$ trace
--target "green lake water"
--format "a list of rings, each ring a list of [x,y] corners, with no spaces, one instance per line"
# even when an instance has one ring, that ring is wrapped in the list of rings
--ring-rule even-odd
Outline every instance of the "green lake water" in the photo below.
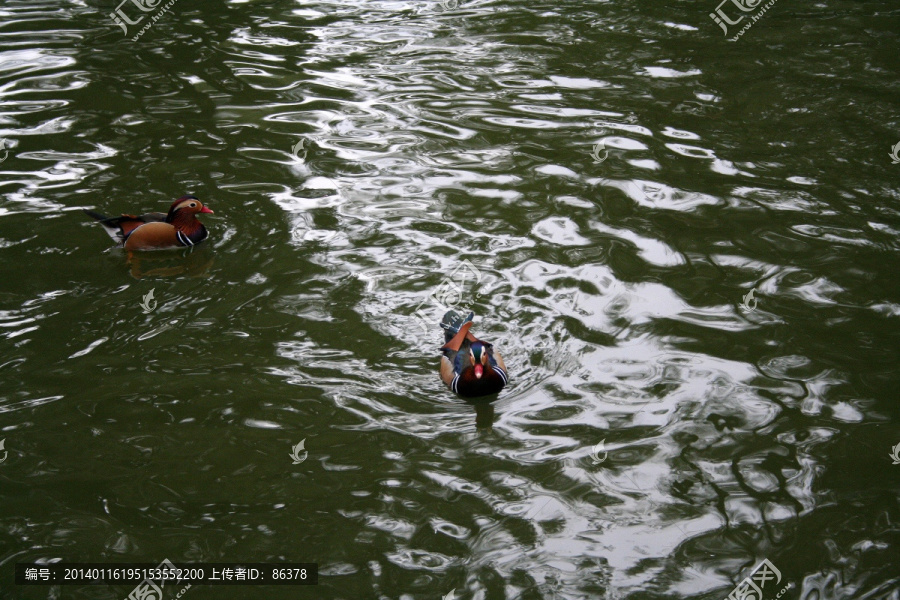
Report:
[[[0,9],[0,599],[126,599],[133,585],[24,586],[12,583],[16,562],[313,562],[319,564],[318,586],[193,586],[182,599],[723,600],[766,559],[780,577],[765,584],[763,598],[798,600],[899,600],[900,583],[900,439],[900,193],[898,189],[900,137],[900,5],[885,1],[816,3],[778,0],[757,17],[734,2],[438,1],[319,0],[131,2],[8,0]],[[501,350],[512,380],[493,403],[470,404],[451,395],[438,379],[441,313],[450,307],[476,313],[474,332]],[[160,211],[184,193],[194,193],[216,212],[202,217],[211,238],[192,250],[125,255],[81,209],[114,214]],[[727,34],[709,15],[718,9],[732,21]],[[119,27],[110,16],[117,8],[136,24]]]

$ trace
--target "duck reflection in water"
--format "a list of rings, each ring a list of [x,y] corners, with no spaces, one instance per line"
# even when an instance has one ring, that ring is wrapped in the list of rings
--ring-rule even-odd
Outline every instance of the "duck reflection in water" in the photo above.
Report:
[[[493,403],[497,398],[497,394],[489,397],[474,399],[466,399],[466,403],[474,407],[475,413],[475,419],[476,429],[491,429],[495,418],[495,411]]]
[[[201,277],[205,276],[214,263],[214,257],[208,246],[175,251],[146,252],[131,254],[128,261],[132,277],[139,279],[146,277],[169,277],[181,275],[192,277]]]

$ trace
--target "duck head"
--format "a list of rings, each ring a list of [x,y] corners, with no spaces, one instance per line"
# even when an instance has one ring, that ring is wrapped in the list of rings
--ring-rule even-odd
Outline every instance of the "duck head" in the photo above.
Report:
[[[212,210],[204,206],[196,196],[190,195],[185,195],[173,202],[166,217],[166,222],[176,226],[192,224],[196,219],[196,215],[201,213],[214,214]]]
[[[481,342],[476,342],[471,344],[470,349],[470,361],[473,368],[476,379],[481,379],[488,364],[488,358],[486,350],[484,346]]]

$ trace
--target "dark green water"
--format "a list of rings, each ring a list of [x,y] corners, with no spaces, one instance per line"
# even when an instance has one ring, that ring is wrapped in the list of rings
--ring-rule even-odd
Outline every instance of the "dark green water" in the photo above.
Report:
[[[123,599],[134,586],[13,586],[13,565],[25,561],[140,562],[318,562],[320,584],[314,587],[192,587],[183,599],[437,599],[474,600],[723,598],[765,558],[782,576],[764,589],[767,600],[790,582],[785,599],[900,599],[900,469],[889,456],[900,440],[897,397],[900,338],[900,168],[888,154],[900,140],[900,6],[888,1],[814,3],[780,0],[734,43],[709,17],[717,2],[383,2],[375,1],[177,2],[134,42],[153,10],[125,36],[109,16],[115,2],[3,1],[0,12],[0,286],[0,469],[0,599]],[[437,379],[440,313],[449,304],[478,313],[475,332],[502,350],[513,380],[493,405],[474,407],[453,397]],[[191,253],[155,253],[129,262],[80,209],[112,213],[160,210],[189,191],[217,212],[204,218],[212,238]],[[294,465],[290,449],[305,439],[307,459]],[[140,302],[152,290],[157,306],[146,313]]]

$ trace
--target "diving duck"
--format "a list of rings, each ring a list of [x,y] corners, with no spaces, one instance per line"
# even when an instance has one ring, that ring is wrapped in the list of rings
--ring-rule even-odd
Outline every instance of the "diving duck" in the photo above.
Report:
[[[124,214],[119,217],[108,217],[90,210],[84,210],[88,215],[99,221],[106,231],[119,247],[124,247],[127,251],[189,247],[199,243],[208,237],[208,232],[202,223],[196,218],[197,214],[204,213],[213,214],[213,211],[206,207],[194,195],[185,195],[173,202],[168,213],[149,213],[139,216]]]
[[[445,331],[445,344],[439,349],[444,353],[441,359],[440,374],[442,380],[450,390],[463,397],[472,398],[497,394],[504,388],[508,381],[507,371],[501,355],[494,351],[492,344],[477,339],[469,331],[473,323],[474,313],[470,313],[464,321],[456,311],[449,310],[442,319],[441,326]]]

